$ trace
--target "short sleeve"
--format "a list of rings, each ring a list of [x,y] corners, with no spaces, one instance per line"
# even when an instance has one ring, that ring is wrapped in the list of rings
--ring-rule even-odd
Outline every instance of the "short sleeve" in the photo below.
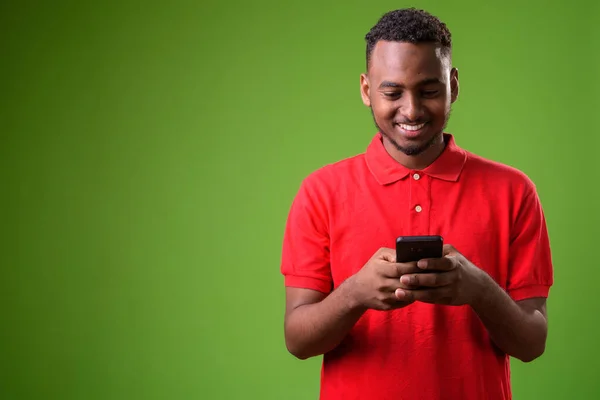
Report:
[[[553,270],[548,231],[543,210],[534,186],[531,183],[518,208],[517,216],[512,227],[509,253],[509,270],[507,288],[509,295],[516,301],[534,297],[547,297],[553,282]]]
[[[332,288],[332,279],[330,269],[330,263],[327,202],[324,189],[311,174],[302,184],[292,203],[286,223],[283,240],[281,266],[281,271],[285,279],[285,286],[311,289],[325,293],[329,293]]]

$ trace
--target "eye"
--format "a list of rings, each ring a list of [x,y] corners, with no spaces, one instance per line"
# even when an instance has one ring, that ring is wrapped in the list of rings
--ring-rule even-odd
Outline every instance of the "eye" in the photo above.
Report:
[[[439,90],[427,90],[422,92],[423,97],[430,98],[436,97],[439,93]]]
[[[400,97],[401,95],[401,93],[397,92],[386,92],[384,93],[383,93],[385,97],[392,99],[395,99]]]

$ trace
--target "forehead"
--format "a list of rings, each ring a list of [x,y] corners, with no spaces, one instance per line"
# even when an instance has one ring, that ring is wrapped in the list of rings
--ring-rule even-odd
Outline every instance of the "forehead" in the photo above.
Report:
[[[372,53],[369,69],[369,75],[376,79],[398,81],[406,82],[422,80],[424,78],[437,78],[442,82],[446,81],[446,76],[449,71],[449,58],[443,55],[441,47],[433,43],[422,43],[416,44],[404,42],[384,41],[379,41],[376,45]]]

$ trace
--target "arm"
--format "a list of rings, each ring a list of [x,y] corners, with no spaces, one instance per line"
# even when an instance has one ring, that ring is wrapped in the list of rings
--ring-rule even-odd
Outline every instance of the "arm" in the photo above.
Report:
[[[287,220],[284,238],[281,270],[285,277],[286,303],[284,322],[284,331],[286,347],[291,354],[300,359],[305,359],[326,353],[338,345],[358,320],[363,312],[352,299],[350,293],[348,280],[331,292],[333,284],[330,268],[329,238],[327,189],[313,175],[302,184],[293,203]]]
[[[394,295],[398,280],[402,273],[417,271],[416,263],[397,264],[395,249],[380,248],[356,274],[352,275],[332,291],[333,281],[330,260],[329,213],[329,189],[323,187],[314,176],[305,182],[294,201],[287,221],[283,244],[281,271],[285,277],[286,293],[286,306],[284,328],[286,346],[290,353],[298,358],[303,359],[326,353],[338,346],[367,309],[389,310],[406,306],[411,303],[400,301]]]
[[[519,201],[515,203],[515,214],[510,235],[508,270],[505,290],[487,273],[475,266],[452,246],[446,245],[443,258],[435,260],[423,260],[419,262],[421,268],[436,271],[446,271],[440,274],[428,273],[402,277],[403,284],[428,286],[432,289],[417,291],[412,290],[404,291],[400,289],[397,293],[401,299],[412,299],[441,304],[458,305],[470,305],[487,330],[493,342],[504,352],[525,362],[531,361],[542,355],[545,349],[548,328],[546,310],[546,299],[549,289],[553,282],[553,275],[548,233],[541,205],[533,184],[529,182],[519,197]]]
[[[425,272],[419,274],[402,276],[401,282],[409,287],[396,290],[396,296],[402,300],[413,300],[445,305],[468,305],[475,311],[487,330],[493,342],[504,352],[525,362],[534,360],[544,353],[547,333],[546,300],[542,297],[534,297],[516,302],[484,271],[474,265],[450,245],[444,245],[445,256],[439,259],[421,260],[418,264],[420,268],[438,271],[429,273]],[[415,290],[420,286],[427,288]]]
[[[382,310],[386,311],[404,307],[413,302],[398,300],[394,293],[399,279],[403,274],[417,271],[416,263],[395,263],[396,257],[395,249],[381,248],[372,257],[358,272],[347,279],[328,295],[314,290],[290,287],[286,287],[286,309],[284,329],[287,349],[296,357],[303,359],[326,353],[338,345],[364,313],[369,309]]]
[[[304,359],[326,353],[336,347],[348,333],[361,316],[365,310],[352,300],[352,296],[349,294],[347,280],[329,295],[309,289],[286,287],[286,309],[284,326],[286,345],[290,353],[300,359]]]
[[[531,361],[542,355],[545,349],[548,330],[546,308],[546,297],[552,281],[552,266],[548,235],[542,207],[534,187],[530,182],[518,204],[510,238],[508,278],[505,291],[487,274],[483,273],[481,278],[480,294],[471,305],[488,331],[495,344],[506,353],[525,362]]]
[[[481,296],[473,302],[472,307],[486,328],[493,342],[504,352],[524,362],[530,362],[542,355],[545,349],[547,333],[546,299],[541,297],[522,300],[516,302],[486,274],[484,274]]]

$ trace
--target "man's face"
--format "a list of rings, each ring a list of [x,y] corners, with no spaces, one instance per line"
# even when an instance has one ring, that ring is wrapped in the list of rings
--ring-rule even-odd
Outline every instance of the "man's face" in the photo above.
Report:
[[[438,140],[442,140],[444,130],[448,121],[452,103],[456,100],[458,93],[458,71],[451,69],[449,56],[442,55],[441,47],[428,43],[415,44],[402,42],[378,41],[372,53],[368,74],[361,75],[361,93],[364,104],[371,108],[375,124],[384,137],[398,150],[407,155],[412,156],[422,153]]]

